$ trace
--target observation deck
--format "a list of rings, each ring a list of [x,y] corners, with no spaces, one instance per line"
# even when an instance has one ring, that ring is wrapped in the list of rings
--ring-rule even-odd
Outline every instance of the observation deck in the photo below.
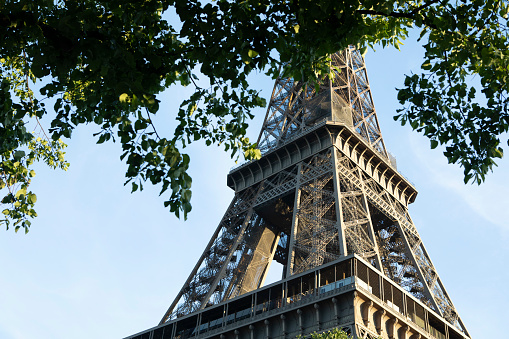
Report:
[[[227,178],[227,185],[235,191],[239,192],[292,166],[326,149],[334,146],[356,164],[401,203],[406,206],[415,201],[418,191],[396,168],[389,160],[369,145],[367,141],[350,127],[343,123],[327,120],[320,123],[302,133],[297,134],[279,146],[272,149],[264,154],[259,160],[248,162],[230,171]]]
[[[265,338],[275,339],[294,338],[299,335],[305,336],[315,332],[323,332],[335,328],[341,328],[348,333],[364,333],[366,338],[390,338],[407,339],[426,338],[449,339],[465,339],[469,337],[395,283],[385,277],[376,269],[356,254],[351,254],[338,260],[280,281],[221,303],[173,320],[126,338],[127,339],[182,339],[195,338],[242,339]]]

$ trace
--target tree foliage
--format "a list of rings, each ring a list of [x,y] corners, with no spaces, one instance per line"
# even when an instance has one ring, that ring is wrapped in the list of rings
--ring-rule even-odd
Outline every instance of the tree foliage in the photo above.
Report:
[[[288,1],[256,0],[234,1],[220,0],[213,2],[157,0],[85,0],[81,1],[49,0],[8,0],[0,4],[0,56],[1,60],[0,117],[0,161],[1,187],[6,194],[2,201],[5,205],[3,223],[27,230],[30,225],[28,218],[34,216],[35,194],[29,190],[30,179],[35,175],[31,167],[35,160],[42,160],[52,167],[67,168],[61,138],[71,138],[73,131],[81,125],[94,124],[98,126],[97,143],[118,140],[124,149],[121,157],[127,164],[126,178],[133,191],[142,189],[145,181],[160,186],[166,207],[178,216],[186,216],[191,209],[191,179],[188,174],[190,160],[183,150],[191,142],[201,140],[208,144],[220,144],[234,157],[244,154],[247,159],[259,157],[260,153],[245,134],[252,108],[265,106],[266,102],[248,83],[247,76],[254,71],[277,77],[283,64],[283,75],[314,82],[328,74],[328,55],[353,44],[363,51],[379,45],[398,48],[410,29],[420,29],[425,52],[421,73],[407,76],[398,94],[402,107],[397,119],[430,138],[432,149],[441,143],[446,146],[445,156],[453,163],[458,163],[465,169],[465,181],[481,182],[503,152],[500,137],[509,127],[506,79],[508,71],[507,24],[507,0],[474,0],[470,1],[422,0],[411,1],[395,0],[296,0]],[[176,118],[177,126],[173,133],[165,135],[153,123],[154,114],[160,114],[158,97],[163,90],[177,85],[192,86],[193,94],[183,100],[178,111],[166,113]],[[41,127],[40,121],[47,121],[47,134]],[[481,93],[476,93],[476,82],[480,83]],[[204,79],[208,80],[208,86],[199,86]],[[26,126],[36,126],[33,134]]]
[[[336,328],[333,329],[325,332],[319,333],[313,333],[310,335],[310,339],[352,339],[353,337],[347,334],[344,330]],[[303,337],[299,335],[298,337],[297,335],[297,339],[301,339]]]

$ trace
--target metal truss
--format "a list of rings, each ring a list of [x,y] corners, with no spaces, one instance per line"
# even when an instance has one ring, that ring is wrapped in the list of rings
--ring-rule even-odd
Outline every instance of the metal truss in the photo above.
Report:
[[[355,325],[356,331],[356,338],[369,339],[380,339],[381,337],[380,335],[374,332],[359,324],[357,324]]]
[[[329,154],[318,154],[294,167],[282,171],[273,177],[236,194],[212,238],[182,289],[162,319],[161,323],[190,313],[260,287],[264,280],[270,264],[274,258],[285,265],[288,257],[288,239],[290,235],[290,227],[274,226],[256,213],[255,208],[276,200],[289,192],[294,192],[297,186],[297,175],[301,182],[317,182],[326,173],[331,178],[333,168]],[[285,211],[291,212],[291,206],[284,205],[274,211],[281,217]],[[320,262],[316,262],[308,268],[316,267]],[[297,173],[297,168],[303,168],[302,172]],[[336,255],[327,262],[338,257]],[[315,199],[316,204],[321,199]],[[308,217],[313,217],[308,212]]]
[[[365,173],[359,171],[356,165],[350,160],[344,157],[337,167],[340,176],[363,191],[371,205],[370,208],[375,216],[371,219],[377,234],[377,242],[380,249],[379,251],[384,273],[390,278],[420,300],[439,313],[447,320],[459,328],[465,327],[459,318],[457,312],[448,295],[431,261],[416,229],[409,215],[407,208],[397,201],[385,190]]]
[[[299,167],[299,181],[295,197],[295,205],[292,225],[293,231],[291,236],[290,263],[288,267],[288,274],[300,273],[337,259],[340,254],[339,249],[337,221],[336,217],[334,188],[332,171],[311,180],[306,180],[306,174],[313,172],[318,168],[323,167],[324,163],[331,164],[330,153],[326,153],[324,157],[314,157],[312,163],[302,163]]]
[[[287,276],[309,270],[351,253],[359,254],[390,278],[452,323],[460,327],[458,315],[428,255],[406,208],[347,157],[333,147],[317,154],[237,194],[233,200],[212,240],[170,311],[165,319],[186,314],[258,288],[262,285],[271,261],[276,257],[285,265]],[[288,221],[292,212],[291,224],[286,225],[273,216],[265,218],[261,216],[267,208],[281,217],[285,212]],[[293,197],[293,206],[288,202],[278,211],[276,201],[286,196]]]
[[[320,83],[318,93],[313,86],[309,86],[302,82],[280,77],[276,81],[263,125],[257,143],[262,152],[268,151],[325,120],[341,122],[351,126],[356,131],[375,149],[382,155],[388,157],[380,130],[372,98],[364,61],[359,51],[351,47],[343,51],[331,55],[331,68],[332,78],[328,77]]]
[[[263,219],[254,213],[252,208],[243,208],[246,204],[251,207],[259,187],[249,189],[242,193],[235,196],[233,200],[206,248],[185,284],[161,321],[161,323],[174,318],[191,313],[197,310],[202,309],[208,305],[217,303],[228,298],[235,289],[237,280],[236,273],[245,260],[250,260],[246,257],[252,256],[253,249],[256,245],[256,239],[260,237],[263,230]]]
[[[352,47],[332,55],[332,70],[335,76],[331,81],[331,87],[333,92],[337,94],[350,105],[353,119],[353,127],[362,137],[382,155],[387,156],[372,98],[365,63],[359,51]]]
[[[269,152],[251,167],[240,169],[251,173],[251,177],[237,176],[243,182],[230,205],[206,248],[177,297],[164,316],[161,323],[230,299],[261,287],[273,260],[284,266],[282,276],[286,277],[313,269],[352,253],[359,255],[386,276],[458,328],[467,332],[438,275],[404,203],[409,201],[394,192],[414,189],[402,179],[391,181],[398,173],[389,163],[372,101],[364,63],[358,51],[350,48],[332,55],[334,79],[328,79],[321,84],[318,93],[304,84],[281,78],[277,80],[259,140],[259,146]],[[371,334],[359,328],[359,337],[372,338]],[[319,130],[321,134],[315,138],[305,137]],[[344,131],[350,131],[347,137],[340,137]],[[286,153],[279,158],[278,151]],[[369,151],[369,160],[363,157]],[[322,135],[328,137],[326,144]],[[278,159],[271,163],[270,157]]]

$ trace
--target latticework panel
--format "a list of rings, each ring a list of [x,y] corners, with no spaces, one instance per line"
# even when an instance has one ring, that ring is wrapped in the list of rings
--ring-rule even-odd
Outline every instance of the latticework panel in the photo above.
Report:
[[[229,298],[237,292],[237,287],[243,273],[242,267],[249,261],[265,226],[264,220],[254,212],[252,207],[255,201],[261,186],[257,185],[235,196],[203,254],[177,297],[163,318],[162,322],[191,313],[212,304],[216,304]]]
[[[338,231],[336,221],[334,191],[332,173],[330,173],[306,183],[300,186],[300,190],[296,220],[296,230],[294,248],[294,261],[292,267],[292,274],[303,272],[339,258]]]
[[[295,81],[290,78],[277,78],[269,104],[266,116],[258,140],[258,145],[263,152],[270,150],[321,122],[325,120],[343,123],[351,127],[358,133],[375,149],[382,155],[387,157],[372,98],[364,61],[359,51],[351,47],[341,52],[337,52],[331,56],[331,67],[333,78],[327,78],[320,83],[318,91],[315,91],[315,86],[309,86],[300,81]]]
[[[263,152],[270,150],[300,131],[304,131],[308,125],[312,124],[311,120],[305,106],[306,101],[312,98],[315,93],[313,88],[307,86],[301,82],[297,82],[290,78],[277,78],[275,85],[269,104],[267,114],[258,141],[258,145]]]
[[[335,147],[331,147],[284,169],[236,194],[208,247],[166,318],[184,315],[258,288],[263,281],[271,261],[276,260],[284,266],[286,275],[301,273],[337,259],[342,255],[353,253],[360,255],[408,292],[439,313],[458,328],[464,328],[423,245],[406,207],[349,158]]]
[[[264,152],[275,150],[256,162],[248,164],[230,174],[236,194],[203,254],[180,292],[161,322],[186,315],[261,287],[273,260],[283,266],[283,277],[304,272],[354,253],[360,256],[402,288],[466,333],[465,329],[428,255],[406,206],[417,193],[390,164],[383,141],[372,99],[364,61],[360,53],[352,47],[331,56],[331,78],[324,79],[317,88],[289,78],[277,78],[257,146]],[[374,334],[359,326],[355,330],[358,337],[372,338]],[[404,293],[398,289],[397,298],[383,300],[397,303],[404,299]],[[378,297],[383,298],[396,292],[384,291]]]
[[[340,177],[340,189],[341,205],[343,221],[343,226],[346,238],[347,248],[347,253],[356,253],[366,258],[368,258],[376,254],[375,245],[369,235],[370,221],[368,212],[363,201],[364,197],[363,192],[356,187],[351,182]]]
[[[359,324],[357,324],[355,325],[356,331],[356,338],[361,339],[380,339],[381,337],[379,334],[371,331],[365,327]]]
[[[393,198],[390,194],[377,184],[365,173],[359,176],[359,169],[349,159],[343,158],[344,160],[338,163],[337,169],[340,176],[346,179],[353,185],[364,192],[369,204],[372,223],[374,228],[383,270],[386,275],[431,308],[440,313],[446,319],[459,328],[464,328],[459,319],[456,311],[442,284],[434,267],[423,245],[419,235],[409,215],[407,208]]]
[[[360,52],[351,47],[349,49],[332,55],[332,61],[334,77],[331,84],[332,90],[348,103],[352,109],[353,125],[354,129],[372,146],[382,155],[387,156],[385,147],[379,126],[372,98],[364,60]]]
[[[289,274],[296,274],[316,267],[336,259],[340,256],[339,246],[335,196],[333,174],[333,162],[330,151],[318,153],[318,154],[308,160],[301,162],[298,166],[299,171],[297,177],[298,183],[295,190],[295,199],[294,214],[292,226],[291,243],[289,249],[290,256],[289,261]]]

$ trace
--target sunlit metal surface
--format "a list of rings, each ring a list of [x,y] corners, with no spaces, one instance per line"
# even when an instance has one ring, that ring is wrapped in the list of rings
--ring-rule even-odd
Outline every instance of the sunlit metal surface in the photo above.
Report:
[[[400,287],[403,295],[411,296],[421,305],[432,311],[467,337],[468,333],[446,291],[413,223],[408,212],[408,204],[414,201],[417,193],[413,185],[398,172],[385,149],[372,100],[363,59],[358,51],[352,48],[333,55],[334,77],[323,82],[318,91],[292,79],[277,79],[258,144],[264,152],[262,158],[232,170],[228,176],[228,185],[235,190],[235,196],[190,276],[163,318],[161,324],[198,312],[261,288],[271,264],[274,260],[283,266],[282,279],[308,272],[355,254],[384,277]],[[356,336],[363,335],[361,329],[355,329]]]

